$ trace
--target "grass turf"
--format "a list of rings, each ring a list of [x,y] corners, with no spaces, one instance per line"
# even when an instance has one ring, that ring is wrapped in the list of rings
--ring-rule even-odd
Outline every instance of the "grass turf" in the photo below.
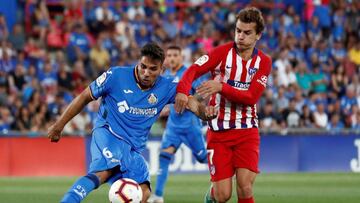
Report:
[[[256,201],[258,203],[340,203],[344,202],[349,203],[360,203],[360,174],[352,173],[295,173],[293,174],[260,174],[257,178],[254,190]],[[0,203],[21,203],[25,202],[36,203],[44,203],[59,202],[62,196],[76,179],[75,177],[41,178],[33,177],[29,178],[15,177],[0,177]],[[209,179],[208,175],[203,174],[201,175],[170,175],[165,192],[165,201],[168,203],[195,203],[202,202],[205,193],[209,185]],[[108,202],[107,197],[107,193],[110,186],[104,185],[97,190],[92,192],[83,202],[88,203],[101,203]],[[236,194],[233,192],[233,198],[228,202],[236,202]],[[152,176],[152,180],[157,179]],[[151,187],[156,187],[153,183]]]

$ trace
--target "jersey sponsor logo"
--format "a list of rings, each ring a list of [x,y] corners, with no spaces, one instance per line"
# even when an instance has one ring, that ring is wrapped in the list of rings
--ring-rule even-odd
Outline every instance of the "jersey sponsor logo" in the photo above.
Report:
[[[155,94],[153,93],[151,93],[148,98],[148,103],[154,105],[152,104],[156,104],[158,99],[157,98]]]
[[[117,103],[119,113],[125,113],[127,111],[131,114],[152,117],[156,115],[158,111],[157,108],[141,108],[133,107],[129,106],[125,100]]]
[[[237,88],[244,89],[248,89],[250,85],[250,83],[248,82],[243,82],[232,80],[228,80],[227,83],[232,86]]]
[[[122,113],[123,113],[127,110],[129,110],[129,107],[126,101],[122,101],[117,103],[118,109],[119,112]]]
[[[209,56],[208,55],[204,55],[200,57],[200,58],[195,61],[195,64],[199,65],[200,66],[201,66],[206,63],[209,59]]]
[[[250,67],[248,71],[249,75],[252,75],[256,73],[258,69],[254,68],[255,67]]]
[[[125,90],[123,90],[125,94],[129,94],[134,92],[133,91],[129,89]]]
[[[259,78],[261,79],[257,79],[257,83],[258,82],[266,88],[267,80],[267,76],[263,75]]]
[[[136,115],[141,115],[151,117],[155,116],[157,113],[157,108],[144,108],[130,107],[129,112],[130,113]]]
[[[97,78],[96,81],[97,86],[101,86],[104,82],[106,80],[107,74],[105,71],[104,73]]]

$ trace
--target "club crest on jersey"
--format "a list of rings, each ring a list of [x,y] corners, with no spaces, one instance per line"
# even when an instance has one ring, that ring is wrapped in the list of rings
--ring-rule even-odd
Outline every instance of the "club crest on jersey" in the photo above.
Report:
[[[215,172],[215,167],[212,163],[210,166],[210,172],[212,175],[216,175],[215,174],[216,170]]]
[[[199,65],[200,66],[201,66],[206,63],[209,59],[209,56],[208,55],[204,55],[202,56],[195,61],[195,64]]]
[[[106,72],[105,72],[97,78],[96,81],[97,86],[101,86],[104,82],[105,81],[107,76]]]
[[[257,71],[257,69],[253,67],[250,67],[248,70],[249,75],[252,75],[256,73]]]
[[[151,93],[148,98],[148,103],[151,104],[156,104],[158,99],[157,98],[155,94],[153,93]]]

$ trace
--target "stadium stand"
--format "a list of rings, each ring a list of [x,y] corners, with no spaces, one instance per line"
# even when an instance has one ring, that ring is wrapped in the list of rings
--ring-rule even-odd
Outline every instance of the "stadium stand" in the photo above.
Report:
[[[66,1],[54,0],[35,0],[29,1],[19,0],[2,5],[0,19],[0,134],[19,134],[37,135],[46,130],[51,122],[62,112],[71,99],[85,88],[96,77],[112,65],[127,66],[135,65],[140,47],[150,41],[155,41],[165,48],[171,44],[177,44],[183,47],[185,65],[189,65],[197,58],[219,44],[229,41],[234,37],[228,31],[234,28],[235,14],[241,8],[249,4],[257,6],[265,13],[267,28],[257,46],[273,57],[273,68],[265,94],[258,106],[260,125],[263,132],[272,131],[285,133],[311,131],[350,131],[360,134],[360,2],[352,0],[347,1],[333,0],[314,1],[308,0],[303,4],[298,1],[283,0],[266,2],[249,0],[243,1],[228,0],[224,1],[208,0],[199,1],[149,0],[118,1],[104,0],[70,0]],[[81,134],[90,129],[97,106],[96,102],[66,128],[69,134]],[[12,9],[17,16],[11,16],[6,9]]]

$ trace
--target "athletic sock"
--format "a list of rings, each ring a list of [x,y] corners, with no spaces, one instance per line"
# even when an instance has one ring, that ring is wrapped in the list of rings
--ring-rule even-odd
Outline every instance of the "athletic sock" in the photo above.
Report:
[[[67,193],[66,193],[61,201],[61,203],[79,203],[93,190],[100,186],[100,181],[98,177],[94,174],[87,174],[87,175],[80,178],[74,183]]]
[[[159,170],[157,176],[157,180],[155,194],[158,196],[162,197],[163,195],[164,189],[167,179],[168,175],[168,171],[169,165],[173,156],[174,156],[173,154],[161,151],[159,157]]]
[[[242,199],[238,198],[238,203],[255,203],[253,197],[250,197],[252,198]]]

